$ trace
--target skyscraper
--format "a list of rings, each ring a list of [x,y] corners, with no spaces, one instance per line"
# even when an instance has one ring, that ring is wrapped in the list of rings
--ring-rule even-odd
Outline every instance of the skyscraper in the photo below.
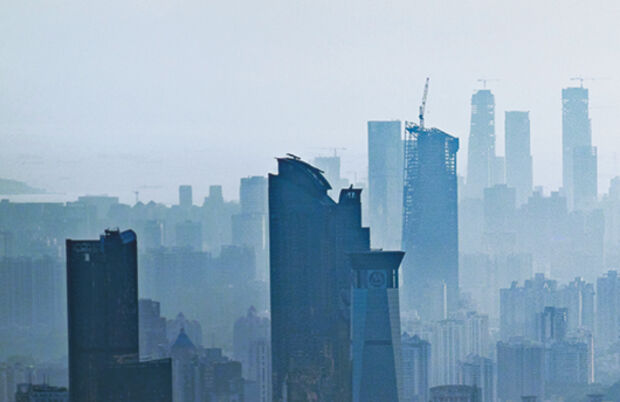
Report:
[[[350,254],[353,272],[352,310],[351,335],[353,367],[352,372],[353,402],[372,401],[396,402],[401,401],[403,396],[402,383],[400,321],[398,290],[398,270],[404,253],[399,251],[374,251],[370,252]]]
[[[592,209],[597,201],[597,193],[598,189],[597,182],[597,176],[598,172],[597,165],[597,147],[584,146],[582,147],[575,147],[573,150],[573,208],[577,210]]]
[[[138,328],[137,250],[136,237],[134,231],[106,231],[99,241],[81,241],[67,240],[67,274],[69,358],[69,385],[71,401],[76,402],[98,401],[103,392],[114,385],[109,383],[104,373],[108,366],[119,360],[126,359],[137,361],[139,345]]]
[[[166,359],[139,363],[139,344],[137,270],[137,241],[134,231],[107,230],[100,240],[66,241],[67,259],[67,288],[69,359],[69,379],[70,401],[76,402],[136,400],[167,401],[171,399],[171,371],[170,361]]]
[[[373,248],[397,249],[401,246],[402,223],[403,161],[403,145],[400,120],[394,121],[368,121],[368,169],[369,191],[369,224],[372,229],[371,240]]]
[[[350,307],[351,273],[347,253],[369,251],[369,229],[361,227],[361,190],[351,188],[342,190],[337,203],[327,195],[330,185],[320,170],[293,156],[278,159],[278,174],[269,174],[270,279],[272,326],[273,401],[310,399],[342,401],[351,399],[350,334]]]
[[[468,155],[467,176],[465,193],[468,198],[481,198],[485,188],[493,184],[501,184],[493,182],[494,177],[498,176],[494,171],[497,167],[495,148],[495,105],[494,96],[489,89],[480,89],[472,96],[471,103],[472,108],[471,113],[471,117],[470,134],[468,144]]]
[[[506,184],[510,187],[515,188],[516,192],[517,205],[521,205],[525,203],[532,191],[533,176],[532,159],[530,151],[530,125],[529,112],[525,111],[507,111],[505,114],[505,153],[506,175]]]
[[[592,152],[591,124],[588,106],[589,101],[588,96],[588,89],[581,87],[570,87],[562,89],[562,133],[563,165],[563,186],[568,199],[569,209],[573,209],[578,205],[575,205],[575,197],[577,189],[583,186],[590,187],[593,185],[591,184],[575,182],[575,173],[589,166],[583,166],[583,157]],[[574,159],[577,151],[577,156],[579,160]],[[594,154],[594,160],[596,160],[595,152]]]
[[[605,350],[612,344],[618,341],[620,337],[620,279],[616,271],[608,271],[604,276],[597,279],[597,288],[596,343],[597,349]]]
[[[417,126],[408,124],[406,128],[402,246],[406,254],[403,265],[403,283],[402,288],[404,311],[417,310],[422,319],[440,320],[446,317],[448,311],[454,309],[458,302],[458,231],[457,198],[456,155],[459,147],[458,139],[438,129],[421,129]]]

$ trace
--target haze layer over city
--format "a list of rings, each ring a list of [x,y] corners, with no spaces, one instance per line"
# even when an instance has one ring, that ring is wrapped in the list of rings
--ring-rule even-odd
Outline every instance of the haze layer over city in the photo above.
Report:
[[[158,401],[191,402],[246,401],[409,402],[620,401],[620,139],[617,120],[620,113],[619,2],[416,1],[378,2],[193,1],[65,2],[6,1],[0,9],[0,401]]]

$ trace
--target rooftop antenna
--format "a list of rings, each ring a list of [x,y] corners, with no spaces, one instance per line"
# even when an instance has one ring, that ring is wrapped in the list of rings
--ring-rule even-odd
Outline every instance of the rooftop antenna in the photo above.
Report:
[[[291,153],[286,153],[286,155],[295,160],[300,160],[302,159],[298,156]]]
[[[429,85],[429,77],[427,77],[425,83],[423,95],[420,107],[419,108],[419,125],[422,130],[424,129],[424,117]]]
[[[580,83],[580,87],[583,88],[583,82],[586,80],[590,81],[605,80],[610,80],[610,78],[608,77],[590,77],[577,76],[569,78],[572,81],[579,81]]]
[[[483,84],[483,89],[486,89],[487,85],[487,82],[495,82],[499,81],[499,79],[485,78],[480,78],[476,81],[484,83]]]

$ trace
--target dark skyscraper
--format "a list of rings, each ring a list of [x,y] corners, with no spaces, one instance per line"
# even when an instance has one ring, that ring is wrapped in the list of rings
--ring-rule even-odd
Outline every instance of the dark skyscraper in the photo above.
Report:
[[[468,198],[482,198],[483,190],[490,185],[502,183],[497,177],[497,172],[499,161],[496,160],[495,147],[495,103],[494,96],[489,89],[478,90],[472,97],[471,102],[471,120],[470,133],[468,145],[468,154],[467,177],[465,193]]]
[[[66,241],[67,257],[67,290],[69,353],[69,382],[70,398],[71,402],[110,401],[170,401],[171,382],[170,361],[164,360],[139,363],[139,346],[137,270],[137,242],[135,233],[131,230],[122,232],[107,230],[100,240]]]
[[[98,401],[102,392],[111,387],[104,373],[107,367],[117,361],[125,359],[137,361],[139,348],[138,325],[137,248],[136,237],[134,231],[106,231],[100,240],[86,241],[67,240],[67,278],[69,342],[69,385],[71,401],[76,402]]]
[[[587,167],[582,166],[583,158],[580,157],[592,152],[591,123],[589,115],[589,106],[588,89],[581,87],[570,87],[562,90],[562,133],[563,167],[563,186],[566,193],[569,205],[569,209],[575,209],[576,193],[585,183],[576,183],[575,173]],[[577,155],[579,160],[575,160],[575,152],[579,153]],[[594,153],[594,161],[597,157]]]
[[[401,243],[403,174],[403,145],[400,121],[368,121],[368,154],[369,202],[369,224],[372,229],[371,240],[373,248],[398,249]]]
[[[296,157],[278,158],[278,174],[269,174],[269,212],[273,375],[274,401],[282,401],[286,395],[288,401],[314,400],[327,401],[345,401],[351,399],[350,320],[351,270],[347,253],[369,251],[369,229],[361,227],[361,190],[351,188],[341,190],[338,203],[326,195],[331,186],[319,170]]]
[[[529,112],[525,111],[509,111],[505,113],[505,150],[506,172],[506,184],[516,189],[516,197],[518,206],[524,204],[527,200],[532,191],[533,174],[532,167],[532,157],[530,151],[530,127]]]
[[[405,161],[403,226],[402,245],[406,254],[403,265],[403,283],[402,287],[404,311],[417,310],[422,319],[445,319],[446,311],[454,309],[458,301],[458,232],[457,199],[456,156],[459,146],[458,139],[438,129],[421,129],[417,126],[408,125],[405,143]]]

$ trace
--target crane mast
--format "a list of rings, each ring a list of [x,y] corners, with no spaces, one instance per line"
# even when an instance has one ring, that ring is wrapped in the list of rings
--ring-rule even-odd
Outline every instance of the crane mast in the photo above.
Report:
[[[422,99],[421,104],[419,108],[419,125],[421,130],[424,130],[424,116],[429,85],[429,77],[427,77],[426,80]]]

